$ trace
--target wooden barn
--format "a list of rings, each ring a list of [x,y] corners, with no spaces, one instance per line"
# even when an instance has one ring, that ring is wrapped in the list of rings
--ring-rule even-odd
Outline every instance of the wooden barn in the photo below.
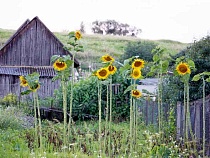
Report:
[[[68,51],[64,49],[64,46],[59,40],[44,24],[37,16],[31,20],[26,20],[17,30],[10,38],[0,50],[0,98],[10,93],[17,94],[15,95],[20,96],[21,88],[19,82],[19,75],[25,75],[30,74],[37,71],[40,75],[40,81],[42,85],[38,93],[40,97],[52,96],[55,88],[59,88],[60,84],[59,82],[52,82],[52,78],[55,76],[55,72],[50,61],[51,57],[54,55],[65,55],[69,54],[72,55]],[[79,63],[75,58],[74,64],[75,68],[79,67]]]

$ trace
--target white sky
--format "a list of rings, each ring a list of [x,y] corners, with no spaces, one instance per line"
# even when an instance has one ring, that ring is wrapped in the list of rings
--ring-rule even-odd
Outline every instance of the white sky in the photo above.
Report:
[[[140,38],[145,39],[168,39],[183,42],[192,42],[196,39],[206,36],[210,33],[210,0],[58,0],[0,0],[0,28],[7,29],[16,29],[27,19],[31,19],[38,16],[43,23],[52,31],[72,31],[79,28],[81,22],[89,23],[98,20],[113,20],[135,26],[143,30],[140,35]]]

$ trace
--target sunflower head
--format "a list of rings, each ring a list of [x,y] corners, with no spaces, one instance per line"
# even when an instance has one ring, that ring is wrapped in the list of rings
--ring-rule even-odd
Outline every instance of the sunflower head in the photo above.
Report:
[[[75,37],[78,41],[79,40],[83,37],[82,36],[80,31],[76,31],[75,33]]]
[[[103,68],[99,69],[96,73],[96,77],[97,75],[98,79],[107,79],[109,75],[110,74],[108,69],[106,68]]]
[[[103,55],[105,56],[102,56],[101,60],[105,62],[114,62],[114,58],[112,56],[108,55]]]
[[[191,70],[188,64],[183,62],[182,62],[178,64],[176,68],[176,70],[180,76],[181,75],[190,74],[191,72]]]
[[[20,76],[19,78],[20,82],[20,86],[24,87],[28,86],[28,83],[25,77],[24,76]]]
[[[108,68],[110,74],[113,75],[117,70],[117,68],[115,66],[111,65],[109,65]]]
[[[37,83],[32,86],[28,88],[34,92],[38,90],[39,88],[40,90],[40,84],[38,83]]]
[[[132,64],[132,68],[139,68],[140,69],[144,67],[145,61],[141,59],[135,59]]]
[[[55,61],[53,65],[54,69],[58,71],[62,71],[66,69],[67,68],[67,64],[63,61],[60,61],[59,59]]]
[[[132,70],[131,77],[134,79],[139,79],[141,77],[141,73],[140,69],[139,69],[136,68]]]
[[[140,98],[142,95],[142,93],[138,90],[132,90],[132,96],[135,98]]]

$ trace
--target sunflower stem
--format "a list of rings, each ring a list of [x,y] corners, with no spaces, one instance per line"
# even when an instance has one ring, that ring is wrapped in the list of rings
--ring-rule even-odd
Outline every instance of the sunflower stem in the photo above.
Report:
[[[101,152],[102,149],[101,144],[101,82],[98,82],[98,97],[99,111],[99,133],[98,137],[99,149],[99,157],[101,157],[102,150]]]
[[[38,97],[38,93],[36,92],[35,91],[36,101],[38,114],[38,118],[39,128],[39,133],[40,145],[41,153],[43,148],[42,145],[42,128],[41,123],[41,119],[40,115],[41,117],[40,113],[40,109]]]
[[[106,100],[107,98],[106,107],[106,112],[105,110],[106,114],[106,118],[105,127],[105,131],[104,144],[104,148],[106,149],[107,135],[107,130],[108,122],[109,108],[109,85],[107,85],[107,96]]]
[[[35,148],[36,149],[38,146],[38,142],[37,129],[37,116],[36,103],[36,97],[34,93],[31,95],[33,95],[33,99],[34,109],[34,118],[35,132],[35,146],[34,144]],[[36,150],[35,150],[35,151],[36,151]]]
[[[72,117],[72,113],[73,101],[73,92],[74,78],[74,54],[72,54],[72,58],[73,62],[71,69],[72,78],[70,82],[70,89],[71,87],[70,92],[71,90],[70,99],[70,104],[69,115],[68,130],[68,137],[70,140],[71,130]]]
[[[133,104],[132,91],[130,93],[130,153],[132,156],[133,150]],[[131,78],[131,86],[133,84],[133,80]]]
[[[109,122],[109,157],[111,157],[111,138],[112,128],[111,130],[112,126],[111,128],[112,118],[112,77],[110,80],[110,85],[109,83],[110,88],[109,86],[110,93],[109,91],[110,97],[110,105],[109,109],[110,107],[109,112],[109,117],[110,115]]]
[[[203,84],[203,157],[205,157],[205,138],[206,140],[205,135],[205,128],[206,124],[205,119],[205,81],[204,76],[202,76]]]
[[[66,148],[67,143],[66,136],[66,132],[67,118],[67,107],[66,96],[67,98],[66,91],[66,87],[64,79],[64,74],[62,74],[62,79],[61,83],[62,81],[62,86],[63,100],[63,108],[64,122],[63,137],[63,145],[64,151],[63,149],[64,153]]]

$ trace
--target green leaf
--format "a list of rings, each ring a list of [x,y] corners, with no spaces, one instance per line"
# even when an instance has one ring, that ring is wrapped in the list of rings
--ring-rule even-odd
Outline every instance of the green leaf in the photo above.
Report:
[[[128,93],[127,92],[132,90],[135,89],[136,85],[131,85],[129,86],[125,89],[124,94]]]
[[[162,73],[166,73],[168,70],[169,63],[166,59],[165,61],[161,61],[162,63]]]
[[[57,75],[58,76],[54,76],[52,79],[52,83],[53,82],[59,79],[61,77]]]
[[[196,81],[200,80],[200,74],[195,75],[192,79],[192,81]]]
[[[27,95],[31,93],[33,91],[31,90],[27,90],[22,92],[21,91],[21,95]]]
[[[73,63],[73,61],[72,60],[68,60],[66,61],[65,61],[68,67],[70,67]]]
[[[159,59],[160,60],[158,55],[156,53],[153,57],[153,61],[156,63]]]
[[[210,82],[210,77],[205,80],[208,82]]]
[[[75,33],[76,32],[72,31],[68,34],[69,36],[69,38],[75,37]]]
[[[53,55],[51,58],[51,63],[53,63],[61,56],[59,55]]]
[[[194,61],[190,60],[188,60],[188,63],[191,69],[192,67],[194,69],[195,68],[195,64]]]
[[[204,75],[210,76],[210,72],[203,72]]]

